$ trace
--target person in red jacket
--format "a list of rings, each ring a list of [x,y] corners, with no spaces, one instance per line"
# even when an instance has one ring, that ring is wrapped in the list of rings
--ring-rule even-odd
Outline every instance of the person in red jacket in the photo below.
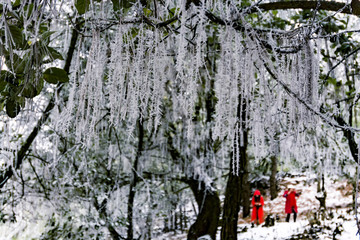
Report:
[[[294,222],[296,222],[296,219],[298,211],[297,206],[296,199],[299,195],[300,194],[296,193],[295,189],[291,188],[287,190],[284,193],[283,197],[286,197],[285,210],[286,215],[287,213],[286,222],[289,222],[290,218],[290,216],[293,212],[294,216]]]
[[[263,210],[264,200],[262,196],[261,195],[259,190],[256,190],[254,193],[252,200],[252,207],[253,205],[251,221],[254,222],[259,225],[260,224],[264,222],[264,214]]]

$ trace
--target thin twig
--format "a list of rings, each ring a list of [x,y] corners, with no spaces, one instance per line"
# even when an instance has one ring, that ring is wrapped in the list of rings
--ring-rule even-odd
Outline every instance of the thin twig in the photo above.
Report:
[[[32,163],[30,158],[28,159],[29,161],[29,163],[38,181],[40,185],[43,189],[44,193],[46,199],[49,199],[46,187],[44,185],[36,171],[36,170]]]
[[[360,47],[358,47],[348,54],[333,66],[328,72],[324,80],[323,79],[323,84],[325,84],[327,79],[329,78],[331,72],[337,67],[344,61],[352,55],[360,50]]]

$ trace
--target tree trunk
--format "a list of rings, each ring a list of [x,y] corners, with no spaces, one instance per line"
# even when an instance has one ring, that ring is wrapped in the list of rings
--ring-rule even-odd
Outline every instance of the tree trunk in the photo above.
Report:
[[[195,223],[191,225],[188,235],[188,240],[197,240],[200,236],[208,235],[214,240],[216,239],[216,234],[220,213],[220,200],[218,194],[210,187],[206,186],[205,182],[194,179],[188,179],[184,181],[190,186],[193,193],[194,193],[195,199],[198,205],[198,214]]]
[[[243,217],[244,218],[250,215],[250,204],[251,192],[250,185],[248,181],[248,174],[249,176],[248,169],[248,160],[246,155],[244,160],[242,164],[239,164],[243,166],[241,169],[242,173],[240,175],[241,181],[240,181],[242,192],[241,201],[242,205],[241,203],[243,214],[242,218]]]
[[[247,119],[246,112],[246,104],[241,100],[241,96],[239,96],[239,102],[237,114],[238,115],[238,119],[242,119],[241,123],[242,127],[239,131],[238,136],[239,134],[237,146],[239,146],[237,151],[239,156],[239,170],[238,174],[240,177],[240,189],[237,190],[241,192],[241,203],[244,218],[250,215],[250,204],[251,190],[250,185],[248,179],[249,175],[248,164],[249,166],[247,154],[246,152],[248,144],[248,134],[246,124]],[[241,130],[241,135],[240,133]]]
[[[127,216],[128,220],[127,236],[127,240],[133,240],[133,207],[135,199],[136,190],[135,189],[136,185],[139,180],[138,174],[139,160],[140,156],[141,156],[143,148],[144,136],[144,129],[142,121],[139,118],[138,123],[139,134],[138,137],[138,145],[137,152],[134,163],[133,165],[131,178],[129,187],[128,208]]]
[[[95,207],[99,214],[100,219],[101,219],[106,223],[105,225],[107,228],[109,232],[112,239],[115,240],[123,239],[123,238],[117,231],[113,226],[108,215],[106,210],[108,201],[106,199],[100,204],[95,197],[93,202]]]
[[[234,142],[234,153],[230,163],[230,171],[225,193],[225,197],[223,211],[221,235],[221,240],[233,240],[237,239],[237,230],[238,216],[241,204],[243,208],[243,216],[245,217],[249,215],[250,211],[250,186],[248,182],[248,160],[246,152],[248,141],[248,137],[245,124],[246,122],[246,104],[242,101],[239,95],[239,102],[237,114],[238,116],[238,120],[236,136]],[[239,163],[234,164],[234,157],[238,158]],[[234,169],[235,164],[239,166],[239,169]]]
[[[222,222],[221,237],[222,240],[233,240],[237,239],[237,231],[238,217],[240,209],[240,205],[242,202],[243,211],[243,215],[249,215],[250,211],[250,201],[249,203],[250,196],[249,186],[247,179],[248,177],[248,173],[242,172],[238,174],[234,174],[234,172],[230,170],[229,177],[227,183],[224,202]],[[230,163],[232,164],[233,159]]]
[[[318,179],[318,196],[317,194],[316,198],[320,203],[320,209],[326,209],[326,196],[327,196],[325,188],[325,177],[323,172],[322,172],[319,178]],[[325,171],[324,170],[324,164],[322,159],[322,162],[321,167],[322,167],[321,171]],[[319,192],[319,187],[321,187],[320,191]]]
[[[277,188],[276,173],[277,175],[277,156],[275,154],[270,157],[271,159],[271,167],[270,184],[270,192],[271,200],[275,199],[276,198],[278,193]]]
[[[237,230],[238,214],[240,209],[241,195],[241,179],[240,175],[236,175],[230,172],[226,188],[224,204],[223,209],[222,226],[221,231],[221,240],[232,240],[237,239]]]

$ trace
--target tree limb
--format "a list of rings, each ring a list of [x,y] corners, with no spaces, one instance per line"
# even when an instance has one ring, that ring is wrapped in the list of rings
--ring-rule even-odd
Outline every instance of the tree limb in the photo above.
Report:
[[[15,157],[15,162],[14,166],[9,166],[0,176],[0,190],[4,186],[9,179],[13,176],[15,170],[19,169],[25,157],[27,152],[32,144],[34,140],[40,131],[42,126],[47,120],[50,115],[52,110],[55,106],[55,93],[51,98],[45,110],[30,134],[27,138],[25,142],[17,153]],[[75,48],[76,43],[79,35],[78,33],[78,29],[73,28],[72,35],[68,52],[64,68],[65,71],[69,74],[70,67]],[[59,84],[57,92],[59,92],[62,88],[63,84]],[[79,25],[76,26],[79,27]]]
[[[257,8],[253,8],[247,11],[250,13],[254,13],[260,11],[282,10],[295,9],[316,9],[320,10],[333,11],[337,12],[337,11],[341,10],[341,13],[350,14],[354,14],[352,10],[350,5],[348,5],[345,3],[330,1],[280,1],[276,2],[264,3],[258,5]]]
[[[328,79],[332,71],[338,67],[341,63],[347,59],[352,55],[360,50],[360,47],[359,47],[355,49],[349,53],[333,66],[328,72],[326,76],[323,81],[323,84],[325,84],[327,79]]]

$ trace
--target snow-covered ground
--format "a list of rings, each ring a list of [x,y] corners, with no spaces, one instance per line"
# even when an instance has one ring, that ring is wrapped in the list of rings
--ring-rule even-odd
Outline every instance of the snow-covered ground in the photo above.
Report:
[[[297,239],[305,239],[303,238],[295,238],[294,235],[299,235],[303,234],[305,230],[309,227],[309,222],[305,220],[302,220],[295,223],[291,222],[287,223],[288,222],[282,222],[276,223],[275,227],[259,227],[251,228],[246,232],[238,234],[238,239],[245,240],[274,240]],[[360,239],[356,234],[357,230],[355,220],[352,221],[344,222],[343,227],[343,231],[340,235],[336,235],[336,239],[341,240],[345,240]],[[333,239],[329,232],[325,231],[317,234],[318,239]]]
[[[350,212],[352,201],[352,188],[348,182],[344,180],[325,179],[325,189],[327,194],[326,203],[327,208],[326,217],[319,225],[314,223],[312,228],[311,225],[314,220],[314,213],[319,213],[319,202],[316,198],[317,194],[317,187],[315,179],[316,176],[301,176],[284,178],[280,183],[280,190],[278,197],[271,201],[268,196],[267,192],[265,192],[265,204],[264,208],[265,216],[269,214],[280,217],[274,226],[266,227],[263,225],[252,227],[251,226],[249,217],[244,219],[239,218],[239,231],[241,231],[238,236],[238,240],[260,240],[264,239],[271,240],[308,239],[312,239],[305,236],[313,233],[313,239],[327,239],[350,240],[360,239],[357,233],[356,223],[354,213]],[[297,222],[293,222],[293,215],[289,223],[285,222],[285,215],[284,211],[285,205],[285,200],[282,196],[284,192],[285,187],[293,186],[302,195],[297,199],[298,211],[298,215]],[[334,234],[337,225],[342,234]]]
[[[279,184],[280,190],[277,198],[270,200],[268,191],[262,192],[265,200],[264,213],[265,211],[265,217],[270,214],[278,218],[274,226],[266,227],[263,224],[259,226],[252,226],[250,222],[250,217],[242,218],[240,211],[238,222],[238,240],[283,240],[302,239],[339,240],[360,240],[359,235],[356,235],[357,231],[355,217],[351,210],[352,198],[352,186],[345,180],[334,180],[327,177],[325,187],[327,193],[326,204],[327,205],[326,218],[319,223],[314,224],[314,213],[319,213],[319,201],[315,198],[317,194],[317,188],[314,176],[303,176],[299,175],[282,179]],[[27,217],[25,215],[29,214],[33,215],[33,206],[22,206],[23,211],[17,218],[17,222],[11,223],[10,221],[0,225],[0,240],[25,239],[38,239],[45,228],[45,217],[38,213],[38,220],[34,222],[26,221]],[[291,186],[301,193],[297,201],[298,205],[298,215],[297,222],[293,222],[293,216],[289,223],[285,222],[285,215],[284,210],[285,204],[285,200],[282,196],[285,188]],[[152,240],[181,240],[186,239],[186,232],[174,234],[172,233],[162,234]],[[45,206],[38,206],[41,213],[45,213],[52,208]],[[335,235],[334,230],[338,227],[341,233]],[[310,234],[314,238],[305,238]],[[220,239],[219,233],[217,239]]]
[[[281,180],[278,197],[271,201],[268,192],[264,192],[265,205],[264,207],[265,217],[270,214],[274,216],[278,216],[278,220],[276,221],[274,226],[266,227],[263,224],[259,226],[252,226],[250,222],[250,217],[243,219],[240,211],[238,223],[238,240],[281,240],[304,239],[337,240],[356,240],[360,238],[357,232],[355,217],[351,210],[352,198],[352,186],[345,180],[325,178],[325,189],[327,193],[326,203],[327,209],[325,219],[321,221],[320,225],[314,223],[314,213],[319,213],[319,201],[315,198],[317,194],[316,176],[311,176],[297,175],[299,176],[287,177]],[[293,186],[301,194],[297,201],[299,214],[298,212],[297,222],[293,222],[293,215],[289,223],[285,222],[285,215],[284,211],[286,199],[282,197],[285,187]],[[180,233],[175,235],[171,234],[165,234],[155,240],[175,240],[186,239],[186,233]],[[334,234],[337,225],[342,234]],[[216,240],[220,239],[219,233]],[[306,238],[310,235],[314,238]],[[310,223],[314,224],[312,228]]]

